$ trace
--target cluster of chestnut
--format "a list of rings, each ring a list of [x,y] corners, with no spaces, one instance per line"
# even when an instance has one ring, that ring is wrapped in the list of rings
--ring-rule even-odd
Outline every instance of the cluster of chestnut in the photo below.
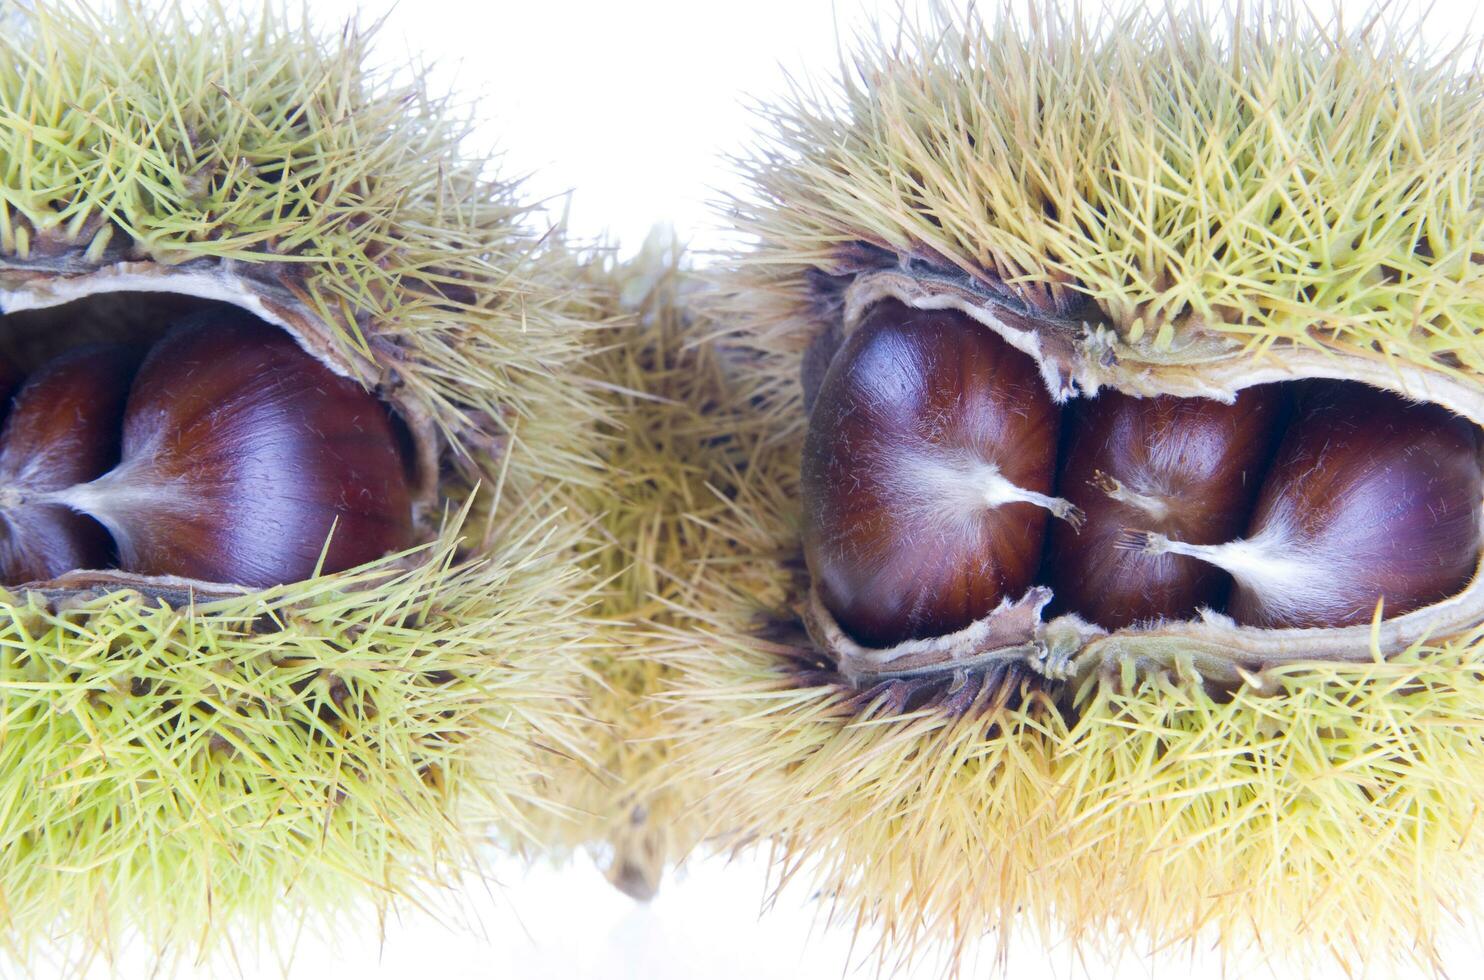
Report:
[[[1190,617],[1203,608],[1223,611],[1239,624],[1269,628],[1335,628],[1401,614],[1455,594],[1471,580],[1479,562],[1484,471],[1479,427],[1436,405],[1415,403],[1361,382],[1311,380],[1246,387],[1231,404],[1203,398],[1138,398],[1107,390],[1062,410],[1051,399],[1032,359],[962,312],[916,310],[890,299],[874,306],[832,359],[812,408],[803,461],[806,559],[821,602],[856,641],[876,648],[960,630],[1039,581],[1055,591],[1053,612],[1074,612],[1107,629]]]
[[[245,313],[212,310],[183,317],[151,345],[95,344],[66,350],[23,378],[13,363],[0,357],[0,399],[5,413],[0,435],[0,579],[9,584],[49,580],[72,570],[116,567],[131,572],[261,588],[354,567],[412,544],[411,473],[397,422],[387,407],[357,384],[330,371],[285,332]]]

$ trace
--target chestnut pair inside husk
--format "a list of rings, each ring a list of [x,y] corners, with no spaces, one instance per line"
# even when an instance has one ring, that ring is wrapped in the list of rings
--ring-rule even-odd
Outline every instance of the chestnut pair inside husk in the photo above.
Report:
[[[1422,403],[1364,380],[1297,374],[1279,382],[1255,374],[1222,397],[1047,383],[1048,364],[963,308],[915,308],[889,290],[858,301],[847,337],[832,335],[808,382],[812,406],[803,459],[804,550],[813,585],[809,624],[820,645],[840,656],[842,673],[867,679],[1009,657],[1057,675],[1102,635],[1163,630],[1196,623],[1242,632],[1329,631],[1397,620],[1461,594],[1478,571],[1484,479],[1479,425],[1439,404]]]
[[[283,330],[226,304],[167,317],[163,333],[131,342],[69,344],[86,331],[69,327],[65,311],[56,321],[61,337],[42,350],[13,338],[0,366],[6,415],[0,434],[0,579],[11,584],[54,580],[71,572],[116,567],[126,573],[261,588],[346,570],[411,546],[414,472],[407,433],[392,411],[356,383],[335,374]]]

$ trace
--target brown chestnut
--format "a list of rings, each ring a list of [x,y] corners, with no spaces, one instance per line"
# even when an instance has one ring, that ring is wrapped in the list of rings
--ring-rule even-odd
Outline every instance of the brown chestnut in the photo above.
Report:
[[[215,312],[182,321],[152,348],[139,371],[123,415],[122,461],[97,480],[59,494],[59,499],[103,522],[116,541],[122,569],[263,588],[312,576],[324,551],[323,572],[340,572],[411,544],[411,493],[394,423],[386,407],[356,383],[333,373],[282,331],[245,315]]]
[[[0,421],[8,415],[12,400],[24,380],[24,374],[10,358],[0,357]]]
[[[1484,486],[1477,427],[1436,404],[1413,404],[1391,393],[1354,382],[1319,382],[1308,385],[1263,485],[1244,539],[1205,547],[1136,532],[1126,537],[1124,546],[1201,558],[1231,572],[1235,582],[1227,612],[1239,623],[1270,628],[1347,626],[1370,621],[1380,601],[1384,617],[1397,616],[1458,592],[1475,573],[1480,553],[1480,509]]]
[[[1062,523],[1052,528],[1047,574],[1059,609],[1076,612],[1104,628],[1115,629],[1146,621],[1187,618],[1200,607],[1220,603],[1230,580],[1219,568],[1184,555],[1138,553],[1113,547],[1124,529],[1152,530],[1189,544],[1220,544],[1243,534],[1279,434],[1284,399],[1281,386],[1269,384],[1243,390],[1231,405],[1209,399],[1166,396],[1139,398],[1110,390],[1079,406],[1069,415],[1067,444],[1057,490],[1086,514],[1086,525],[1079,530]]]
[[[805,557],[821,600],[842,627],[863,644],[880,647],[956,631],[989,613],[1002,600],[1023,595],[1039,567],[1048,511],[1071,521],[1081,517],[1069,502],[1051,497],[1060,418],[1032,359],[962,312],[917,310],[891,299],[870,310],[831,361],[811,413],[802,462]]]
[[[55,499],[56,492],[99,476],[119,461],[122,410],[141,354],[136,348],[117,345],[76,348],[46,363],[21,386],[0,435],[0,574],[7,583],[46,580],[78,568],[104,568],[111,560],[113,548],[106,531],[94,520],[72,510]]]

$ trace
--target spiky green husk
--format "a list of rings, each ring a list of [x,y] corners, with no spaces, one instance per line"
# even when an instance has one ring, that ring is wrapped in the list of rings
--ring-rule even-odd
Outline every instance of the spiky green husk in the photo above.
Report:
[[[280,941],[269,920],[387,902],[458,879],[486,834],[529,840],[548,760],[582,757],[574,716],[592,580],[577,563],[586,530],[561,495],[596,482],[591,436],[602,409],[596,390],[578,383],[592,307],[558,255],[531,233],[514,191],[459,145],[465,128],[417,77],[401,81],[364,70],[369,36],[353,27],[324,37],[272,7],[254,14],[121,3],[102,14],[62,2],[21,17],[0,41],[0,275],[8,286],[72,277],[97,284],[119,269],[146,271],[163,290],[187,276],[224,277],[265,289],[322,327],[328,353],[384,396],[427,420],[438,444],[443,529],[428,546],[371,567],[231,599],[164,602],[137,591],[74,595],[15,591],[0,609],[0,938],[22,958],[48,940],[78,938],[82,957],[140,933],[151,948],[192,954],[256,932]]]
[[[0,702],[5,728],[0,768],[5,863],[0,866],[7,943],[22,956],[36,939],[78,936],[111,952],[138,929],[153,947],[215,945],[232,924],[265,924],[290,906],[329,909],[351,899],[385,900],[456,880],[472,867],[474,835],[490,821],[508,831],[513,813],[536,805],[533,776],[544,752],[573,751],[558,720],[572,698],[570,637],[546,621],[558,617],[580,621],[585,603],[581,574],[552,573],[541,537],[552,529],[531,525],[474,561],[455,561],[456,528],[432,549],[425,564],[378,578],[371,569],[234,599],[175,609],[129,590],[50,607],[35,593],[0,604]]]
[[[1450,353],[1473,371],[1484,370],[1477,334],[1484,319],[1484,265],[1478,262],[1484,219],[1478,196],[1484,173],[1484,103],[1470,46],[1439,53],[1424,49],[1404,13],[1381,14],[1357,24],[1325,24],[1289,0],[1254,6],[1242,13],[1148,12],[1138,4],[1100,14],[1034,0],[961,20],[941,13],[883,42],[869,43],[832,91],[802,90],[771,114],[773,134],[745,164],[761,199],[739,203],[741,225],[762,239],[749,263],[768,281],[838,266],[840,248],[864,241],[980,279],[1005,279],[1035,303],[1053,303],[1090,295],[1125,337],[1173,343],[1177,335],[1206,327],[1261,344],[1314,336],[1417,360]]]
[[[67,254],[69,272],[120,261],[146,260],[168,268],[239,263],[277,278],[330,329],[347,363],[369,384],[394,385],[428,408],[468,471],[485,477],[467,457],[495,435],[536,447],[509,476],[592,482],[591,459],[570,436],[570,414],[552,405],[594,411],[563,375],[580,345],[569,319],[586,315],[571,287],[538,272],[541,242],[529,234],[516,186],[489,173],[489,159],[457,150],[467,127],[453,103],[430,95],[420,75],[404,81],[365,71],[370,34],[349,25],[338,36],[319,38],[269,4],[254,16],[211,2],[192,14],[177,4],[141,5],[125,1],[103,15],[68,2],[43,5],[28,21],[32,28],[0,37],[0,202],[0,250],[18,267]]]
[[[614,325],[589,367],[609,392],[609,422],[602,427],[603,486],[586,495],[581,506],[592,519],[591,566],[601,583],[600,630],[583,698],[589,761],[566,772],[554,771],[548,793],[569,811],[552,815],[542,840],[559,850],[590,845],[614,885],[643,899],[654,894],[665,868],[688,855],[710,824],[706,794],[695,784],[669,782],[674,732],[663,697],[675,678],[667,654],[688,649],[700,624],[694,611],[707,605],[698,598],[733,576],[740,545],[730,525],[758,509],[744,474],[773,433],[772,420],[745,410],[724,353],[706,335],[714,326],[692,313],[696,295],[707,287],[688,266],[671,232],[658,228],[635,257],[621,262],[602,252],[587,257],[582,272]]]
[[[1089,687],[1071,720],[1043,706],[954,719],[930,708],[907,716],[886,709],[862,711],[839,686],[798,686],[783,663],[795,651],[718,634],[676,662],[687,676],[668,695],[687,707],[682,760],[726,814],[722,828],[767,835],[782,878],[805,877],[821,891],[833,919],[881,935],[879,956],[896,963],[939,943],[959,954],[990,933],[1001,942],[1028,931],[1049,946],[1071,939],[1084,957],[1184,945],[1236,954],[1256,945],[1285,963],[1330,952],[1355,972],[1404,959],[1426,963],[1474,907],[1484,856],[1476,830],[1483,744],[1477,637],[1420,649],[1388,663],[1281,668],[1229,700],[1168,677],[1138,679],[1126,689]]]
[[[1481,386],[1480,301],[1484,98],[1466,52],[1426,56],[1400,24],[1324,25],[1284,4],[1237,16],[1130,12],[1099,21],[1037,2],[1026,19],[939,16],[865,47],[838,92],[802,92],[772,115],[774,134],[748,163],[758,197],[737,203],[739,224],[760,241],[725,277],[727,295],[713,311],[758,412],[774,420],[777,443],[749,479],[772,498],[750,517],[754,558],[737,563],[727,593],[701,597],[710,623],[691,649],[671,654],[677,772],[712,796],[720,830],[772,843],[780,878],[808,877],[835,919],[884,932],[879,954],[890,961],[940,943],[959,953],[988,933],[1071,939],[1083,955],[1184,944],[1297,958],[1333,956],[1353,971],[1406,959],[1431,964],[1456,920],[1473,908],[1484,857],[1475,825],[1484,781],[1480,632],[1440,639],[1384,660],[1255,669],[1237,690],[1209,690],[1188,671],[1097,673],[1061,707],[1036,694],[1020,707],[951,715],[932,705],[904,714],[885,688],[870,707],[797,636],[755,630],[756,614],[803,599],[795,568],[769,557],[797,547],[797,466],[806,413],[797,380],[808,342],[838,316],[839,275],[895,262],[931,277],[962,275],[1031,309],[1103,317],[1123,338],[1178,358],[1207,330],[1260,348],[1321,344],[1455,370]]]

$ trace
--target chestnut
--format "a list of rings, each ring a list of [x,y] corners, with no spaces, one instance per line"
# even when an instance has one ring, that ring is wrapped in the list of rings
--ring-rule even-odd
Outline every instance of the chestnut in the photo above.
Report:
[[[72,510],[55,499],[56,492],[101,475],[120,460],[120,419],[141,352],[126,345],[78,347],[41,366],[20,388],[0,433],[0,575],[6,583],[46,580],[78,568],[101,568],[110,563],[113,549],[107,533],[95,520]]]
[[[809,420],[802,460],[805,558],[822,602],[843,628],[862,644],[879,647],[956,631],[989,613],[1002,600],[1023,595],[1039,568],[1048,512],[1072,522],[1081,518],[1071,503],[1051,496],[1060,418],[1032,359],[965,314],[954,310],[917,310],[890,299],[876,304],[842,345],[824,375]]]
[[[122,458],[115,468],[91,482],[65,491],[57,498],[100,521],[116,540],[121,568],[133,572],[262,587],[309,578],[321,564],[323,573],[342,571],[408,546],[412,537],[411,492],[395,426],[388,409],[356,383],[333,373],[281,330],[243,314],[211,312],[180,322],[155,344],[141,366],[123,413]]]
[[[1059,609],[1075,612],[1106,629],[1119,629],[1138,622],[1187,618],[1199,608],[1220,603],[1230,580],[1219,568],[1185,555],[1137,553],[1113,547],[1125,528],[1155,531],[1190,544],[1219,544],[1243,534],[1278,437],[1285,398],[1279,384],[1245,388],[1230,405],[1210,399],[1167,396],[1140,398],[1109,389],[1070,412],[1058,490],[1086,514],[1086,525],[1079,530],[1059,523],[1051,531],[1047,576]]]
[[[12,359],[0,356],[0,420],[4,419],[9,412],[12,400],[24,380],[24,374]]]
[[[1189,555],[1228,570],[1235,580],[1227,612],[1240,624],[1272,628],[1340,627],[1370,622],[1380,602],[1385,618],[1402,614],[1456,594],[1475,573],[1480,553],[1480,509],[1484,486],[1477,426],[1437,405],[1411,403],[1391,393],[1355,382],[1323,381],[1308,385],[1262,486],[1245,538],[1214,546],[1195,545],[1140,531],[1127,535],[1122,545],[1155,553]]]

